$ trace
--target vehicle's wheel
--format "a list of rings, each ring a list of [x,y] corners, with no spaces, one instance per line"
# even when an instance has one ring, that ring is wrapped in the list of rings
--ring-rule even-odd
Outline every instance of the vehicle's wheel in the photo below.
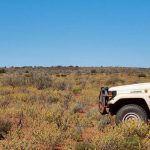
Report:
[[[122,122],[125,122],[130,120],[137,121],[142,121],[146,123],[148,122],[148,116],[145,110],[141,107],[137,105],[133,104],[131,104],[123,106],[117,113],[116,116],[116,124],[118,124]]]

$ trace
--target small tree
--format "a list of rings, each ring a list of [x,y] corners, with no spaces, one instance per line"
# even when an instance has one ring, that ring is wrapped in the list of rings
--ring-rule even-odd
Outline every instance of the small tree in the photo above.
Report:
[[[6,73],[6,70],[3,68],[0,69],[0,74],[5,73]]]
[[[146,78],[146,74],[142,73],[137,76],[140,78]]]
[[[92,69],[91,72],[91,74],[96,74],[97,73],[96,69]]]

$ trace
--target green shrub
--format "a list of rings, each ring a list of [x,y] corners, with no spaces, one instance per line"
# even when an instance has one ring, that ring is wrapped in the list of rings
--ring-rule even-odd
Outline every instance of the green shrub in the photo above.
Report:
[[[87,142],[78,142],[80,143],[76,143],[75,146],[75,150],[95,150],[95,148],[91,143]]]
[[[44,117],[46,118],[44,119],[50,123],[54,123],[58,128],[59,129],[63,129],[64,125],[63,119],[63,115],[64,111],[59,103],[55,104],[53,104],[48,108],[51,109],[47,112],[48,113],[43,116]]]
[[[6,73],[6,70],[4,68],[0,68],[0,74]]]
[[[47,75],[41,75],[43,74],[34,76],[32,80],[33,80],[33,84],[34,84],[36,88],[40,90],[52,87],[52,79]]]
[[[98,123],[98,125],[97,126],[99,131],[101,131],[111,123],[110,117],[108,116],[103,116]]]
[[[62,90],[62,91],[66,90],[69,86],[70,85],[66,82],[68,81],[66,81],[62,80],[64,81],[59,81],[55,82],[55,83],[54,87],[58,90]]]
[[[110,132],[100,135],[101,134],[93,136],[92,143],[95,145],[96,149],[101,150],[124,150],[124,145],[122,145],[122,144],[124,140],[124,139],[120,133],[116,132],[116,133],[112,131],[113,132]]]
[[[30,72],[27,70],[24,72],[28,74]]]
[[[83,112],[84,110],[83,111],[84,107],[83,104],[79,103],[77,103],[72,107],[71,111],[72,113]]]
[[[41,125],[36,127],[35,128],[33,132],[33,138],[34,144],[41,145],[42,145],[46,148],[44,149],[53,149],[57,146],[56,145],[61,143],[62,142],[62,138],[60,138],[64,135],[62,134],[61,134],[60,130],[58,130],[57,126],[53,124],[49,124],[45,122],[41,123],[43,124],[39,124]]]
[[[134,124],[129,122],[129,123],[122,124],[118,126],[108,126],[102,130],[104,131],[99,134],[95,135],[92,139],[93,143],[96,147],[96,149],[105,150],[109,149],[114,150],[118,149],[124,150],[128,149],[129,150],[137,150],[141,149],[146,150],[146,146],[143,142],[143,140],[146,136],[148,132],[149,128],[147,125],[141,124]]]
[[[146,78],[147,77],[146,74],[142,73],[137,76],[140,78]]]
[[[65,74],[61,74],[61,77],[67,77],[67,75]]]
[[[107,80],[106,83],[106,85],[111,85],[124,84],[125,82],[125,81],[117,77],[112,77],[112,78]]]
[[[150,149],[150,130],[149,130],[143,141],[144,146],[145,144],[145,149],[148,150]]]
[[[70,93],[68,93],[64,95],[64,105],[65,109],[68,109],[69,108],[69,104],[73,98],[72,94]]]
[[[100,110],[93,108],[95,109],[91,109],[87,114],[87,118],[88,116],[89,120],[98,121],[100,121],[101,117],[102,117],[99,111]]]
[[[30,137],[30,139],[25,137],[25,135],[22,130],[18,129],[15,129],[11,130],[7,136],[7,140],[6,138],[5,142],[1,143],[0,145],[3,150],[22,150],[35,149],[34,145],[32,141],[32,137]]]
[[[97,73],[96,69],[92,69],[91,72],[91,74],[96,74]]]
[[[2,119],[0,119],[0,139],[2,139],[7,135],[5,134],[9,134],[8,133],[11,129],[12,125],[10,121]]]
[[[82,130],[80,126],[77,126],[73,128],[72,129],[70,133],[71,134],[71,138],[77,142],[80,142],[82,139]]]
[[[120,129],[123,134],[123,136],[128,137],[136,135],[141,138],[145,138],[147,134],[149,131],[149,126],[145,124],[142,122],[138,124],[131,121],[132,122],[121,124],[118,129]]]
[[[19,87],[26,86],[33,86],[40,90],[52,87],[52,80],[48,75],[44,74],[37,74],[35,75],[31,74],[31,76],[27,77],[26,75],[24,76],[18,76],[6,77],[2,80],[2,84],[5,86]]]
[[[139,150],[139,149],[142,144],[142,140],[139,136],[135,135],[134,135],[132,136],[131,136],[125,139],[123,143],[126,148],[126,149],[131,150]]]
[[[2,100],[0,100],[0,108],[4,107],[3,108],[9,107],[7,106],[10,104],[10,100],[5,98]]]
[[[82,90],[81,88],[74,88],[73,90],[73,94],[76,95],[80,94]]]

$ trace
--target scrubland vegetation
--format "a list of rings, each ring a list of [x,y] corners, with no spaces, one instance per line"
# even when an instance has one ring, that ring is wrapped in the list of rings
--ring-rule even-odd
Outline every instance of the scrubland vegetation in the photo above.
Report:
[[[109,116],[101,116],[98,109],[98,99],[100,87],[105,86],[113,86],[133,83],[146,82],[150,82],[150,69],[126,68],[98,67],[100,68],[81,68],[77,66],[63,67],[60,66],[56,67],[45,68],[41,67],[26,67],[18,68],[14,67],[8,68],[1,68],[0,71],[0,143],[0,149],[5,150],[31,150],[29,149],[38,150],[140,150],[138,149],[146,150],[150,149],[150,127],[147,125],[138,125],[131,123],[115,126],[113,117]]]

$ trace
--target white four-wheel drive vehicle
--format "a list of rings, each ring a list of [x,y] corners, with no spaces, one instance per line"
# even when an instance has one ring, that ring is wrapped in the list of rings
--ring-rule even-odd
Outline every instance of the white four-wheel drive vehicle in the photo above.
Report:
[[[118,123],[123,122],[130,120],[141,120],[147,123],[150,116],[150,83],[143,83],[139,84],[135,84],[122,86],[113,87],[109,88],[107,87],[103,87],[101,88],[100,97],[99,107],[102,114],[106,114],[109,113],[112,115],[116,115],[116,124],[120,124]]]

